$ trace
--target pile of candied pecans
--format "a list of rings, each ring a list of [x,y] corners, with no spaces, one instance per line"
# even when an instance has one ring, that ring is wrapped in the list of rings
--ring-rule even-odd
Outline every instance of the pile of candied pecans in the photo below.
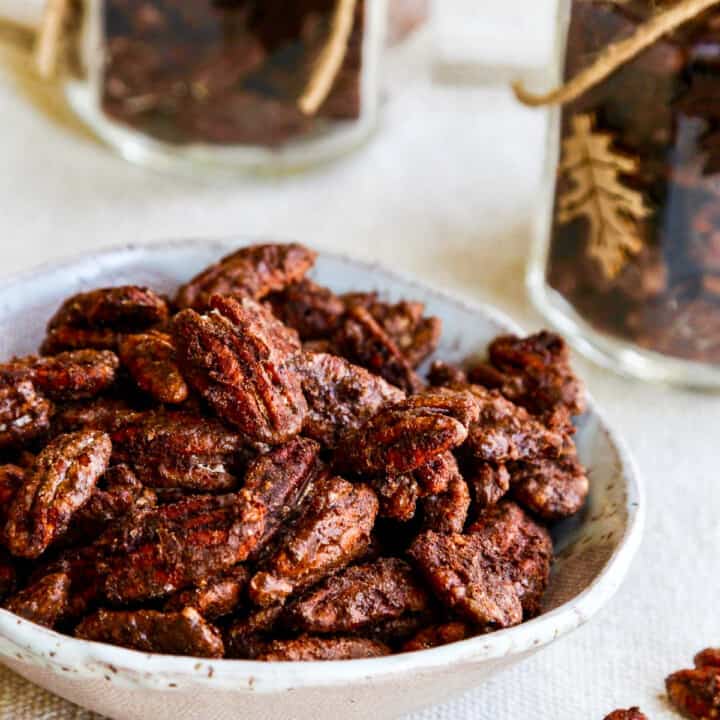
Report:
[[[50,321],[41,354],[0,364],[0,451],[1,595],[5,608],[29,620],[80,637],[149,652],[265,660],[321,660],[372,657],[432,647],[517,624],[540,613],[553,559],[552,541],[545,525],[579,512],[588,494],[588,478],[575,452],[572,417],[583,411],[583,388],[570,369],[565,341],[545,331],[525,339],[502,335],[489,346],[489,359],[466,370],[435,361],[425,381],[416,370],[436,349],[441,325],[417,302],[386,303],[373,292],[338,295],[306,278],[316,254],[300,245],[256,245],[240,249],[182,286],[172,302],[143,287],[103,288],[68,298]]]

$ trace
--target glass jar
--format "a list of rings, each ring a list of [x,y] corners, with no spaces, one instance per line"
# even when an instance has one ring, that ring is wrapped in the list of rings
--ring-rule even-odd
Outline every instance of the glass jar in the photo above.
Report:
[[[702,387],[720,387],[720,9],[712,9],[665,36],[574,101],[551,112],[546,175],[528,273],[529,292],[540,311],[581,350],[602,363],[639,377]],[[562,0],[561,33],[568,41],[558,52],[555,81],[569,80],[594,61],[604,48],[633,34],[640,24],[672,2],[653,0],[629,0],[621,4],[604,0]]]
[[[66,86],[69,103],[93,130],[129,160],[158,167],[197,167],[203,165],[264,171],[293,171],[334,158],[364,142],[376,125],[379,93],[378,67],[384,42],[388,11],[386,0],[303,0],[290,3],[280,0],[86,0],[81,3],[76,59]]]

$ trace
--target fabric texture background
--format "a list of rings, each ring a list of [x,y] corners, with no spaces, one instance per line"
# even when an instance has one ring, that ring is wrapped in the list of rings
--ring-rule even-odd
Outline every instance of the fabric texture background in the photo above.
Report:
[[[128,165],[75,129],[50,92],[21,79],[18,56],[9,52],[0,58],[0,219],[0,276],[91,248],[157,239],[242,234],[291,238],[377,260],[465,296],[496,304],[530,330],[541,326],[542,320],[529,306],[522,283],[534,203],[541,174],[545,125],[544,114],[517,107],[505,89],[433,86],[428,77],[429,40],[421,36],[402,49],[390,64],[390,87],[381,130],[369,147],[332,167],[280,181],[230,182],[165,176]],[[646,481],[648,520],[644,542],[627,580],[615,599],[588,625],[459,699],[405,720],[578,720],[601,720],[611,709],[639,704],[653,720],[669,720],[674,717],[663,699],[663,679],[669,672],[689,665],[696,650],[720,642],[715,566],[720,550],[720,484],[717,477],[717,430],[720,425],[720,398],[628,381],[578,359],[577,366],[608,420],[624,434]],[[91,716],[5,672],[0,671],[0,720],[85,720]]]

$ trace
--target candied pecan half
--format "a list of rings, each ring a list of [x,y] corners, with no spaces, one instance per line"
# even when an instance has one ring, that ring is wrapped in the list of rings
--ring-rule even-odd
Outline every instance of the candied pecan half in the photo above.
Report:
[[[471,500],[468,486],[459,471],[456,471],[445,491],[439,494],[426,496],[421,502],[423,515],[422,528],[444,533],[461,533],[466,523]]]
[[[314,265],[317,254],[300,244],[262,244],[242,248],[227,256],[205,270],[179,289],[175,302],[180,309],[192,308],[198,310],[205,310],[209,306],[211,297],[215,295],[246,297],[259,300],[272,292],[281,291],[287,286],[302,279],[306,272]]]
[[[169,315],[167,303],[152,290],[135,286],[121,286],[94,290],[73,296],[64,302],[48,324],[48,334],[41,349],[42,354],[51,355],[66,350],[89,348],[115,350],[119,332],[138,332],[166,321]]]
[[[7,519],[7,514],[14,498],[24,481],[25,475],[24,469],[15,465],[7,464],[9,465],[0,465],[0,523],[4,524]]]
[[[199,584],[245,560],[258,543],[264,531],[266,509],[249,492],[241,492],[223,496],[196,496],[172,505],[166,505],[131,516],[125,526],[98,541],[108,550],[108,572],[105,588],[106,597],[115,602],[126,603],[170,594],[175,591]]]
[[[303,635],[295,639],[287,640],[275,640],[268,643],[264,650],[257,655],[255,659],[262,661],[322,661],[343,660],[380,657],[390,654],[390,649],[383,643],[368,639],[356,637],[314,637],[307,635]]]
[[[207,620],[212,620],[232,614],[237,609],[241,602],[243,592],[249,580],[249,571],[242,566],[238,565],[221,575],[211,579],[197,587],[182,591],[170,597],[164,607],[165,612],[180,611],[186,607],[192,607]]]
[[[437,347],[442,330],[442,321],[436,317],[423,317],[425,307],[423,303],[403,301],[393,304],[375,301],[366,308],[395,343],[410,365],[414,368],[421,364]]]
[[[435,495],[443,493],[448,489],[451,482],[459,472],[456,458],[452,452],[448,451],[435,457],[427,463],[413,471],[413,476],[417,482],[421,495]]]
[[[706,648],[695,655],[694,662],[696,668],[713,667],[720,669],[720,648]]]
[[[287,325],[297,331],[303,342],[330,338],[338,327],[345,311],[345,305],[341,298],[334,294],[331,290],[306,278],[289,286],[282,292],[269,297],[268,301],[275,315]]]
[[[141,418],[142,414],[128,405],[123,399],[108,397],[95,399],[89,402],[73,402],[64,404],[59,407],[53,418],[53,429],[60,433],[72,432],[79,430],[99,430],[110,433],[129,423],[135,422]]]
[[[589,482],[585,469],[578,459],[574,444],[569,440],[561,457],[516,464],[512,471],[512,495],[517,502],[544,520],[552,522],[573,515],[583,508],[589,492]]]
[[[498,566],[502,568],[504,576],[514,583],[516,593],[521,602],[526,618],[533,617],[539,614],[543,595],[548,585],[553,554],[552,540],[547,530],[535,522],[516,504],[508,501],[504,501],[483,511],[478,518],[468,529],[467,533],[482,540],[485,554],[494,557]]]
[[[101,610],[80,622],[75,631],[75,636],[81,639],[102,642],[151,653],[182,655],[197,657],[220,658],[224,656],[224,645],[219,631],[207,622],[203,618],[194,608],[188,607],[179,612],[161,612],[149,610],[125,611],[115,611]]]
[[[505,464],[484,463],[473,463],[473,467],[465,474],[474,502],[479,510],[496,504],[506,495],[510,488],[510,474]]]
[[[628,709],[619,709],[612,712],[603,719],[605,720],[647,720],[646,715],[642,713],[638,707],[633,707]]]
[[[369,483],[376,493],[379,501],[379,517],[389,518],[404,522],[410,520],[415,516],[417,504],[420,493],[417,481],[412,474],[391,476],[380,476],[369,479]]]
[[[570,367],[569,351],[566,343],[559,335],[546,331],[523,338],[512,335],[499,336],[489,346],[490,361],[498,372],[494,380],[487,367],[480,366],[470,371],[470,381],[498,389],[512,401],[527,408],[531,413],[542,414],[564,405],[574,415],[580,414],[585,410],[584,387]]]
[[[12,382],[12,378],[32,380],[37,388],[52,400],[78,400],[92,398],[106,390],[114,383],[119,363],[117,356],[111,351],[87,349],[61,353],[50,357],[37,357],[31,356],[0,365],[0,377],[4,377]]]
[[[467,427],[477,416],[477,407],[472,396],[466,392],[439,392],[413,396],[382,410],[365,423],[357,432],[349,434],[337,448],[335,459],[339,466],[361,474],[377,475],[382,474],[394,475],[403,474],[425,465],[437,456],[463,443],[467,436]]]
[[[330,448],[335,447],[344,435],[359,428],[363,423],[378,412],[384,405],[401,401],[405,394],[378,376],[340,357],[322,353],[305,353],[299,357],[297,365],[308,406],[308,411],[303,428],[304,433]]]
[[[153,488],[182,488],[195,491],[212,492],[234,489],[238,482],[235,472],[239,454],[244,442],[244,438],[215,419],[178,411],[168,412],[152,412],[140,416],[137,422],[126,424],[111,434],[114,449],[113,460],[131,465],[143,484]]]
[[[559,454],[566,440],[566,436],[561,432],[551,430],[530,415],[525,409],[510,402],[497,391],[491,391],[473,384],[472,392],[480,406],[480,419],[470,427],[466,447],[470,454],[478,461],[499,463],[516,460],[533,460],[540,457],[554,457]]]
[[[70,585],[70,578],[66,573],[58,572],[43,577],[12,597],[5,605],[5,609],[30,621],[48,627],[52,629],[66,612],[68,607],[68,596]]]
[[[84,548],[65,550],[58,559],[45,568],[46,573],[62,572],[70,578],[70,583],[66,615],[68,619],[78,619],[86,615],[91,607],[95,607],[102,597],[106,569],[101,548],[95,544]]]
[[[440,387],[467,384],[468,380],[467,375],[462,369],[451,364],[436,359],[431,365],[428,374],[428,381],[432,387]]]
[[[105,434],[98,431],[81,431],[60,436],[51,442],[37,457],[34,466],[26,473],[24,483],[17,493],[10,507],[4,533],[6,545],[13,555],[28,558],[38,558],[51,543],[65,532],[74,513],[89,499],[98,480],[107,467],[112,449],[110,438]]]
[[[704,720],[720,716],[720,668],[713,666],[706,666],[676,672],[667,677],[665,683],[668,696],[671,703],[678,711],[687,717],[697,720]]]
[[[338,477],[327,477],[316,482],[297,520],[288,530],[276,552],[262,565],[251,581],[249,590],[250,598],[255,604],[265,607],[285,600],[288,596],[311,585],[361,556],[369,546],[370,536],[378,510],[378,500],[370,488],[361,484],[354,485]]]
[[[262,548],[297,509],[311,481],[319,470],[318,458],[320,447],[315,441],[299,437],[258,457],[248,466],[243,487],[253,494],[267,509],[264,534],[256,552]]]
[[[210,404],[222,419],[238,427],[252,440],[280,445],[300,432],[307,410],[299,376],[293,366],[293,350],[299,349],[299,343],[294,343],[287,329],[267,311],[255,302],[247,299],[240,301],[216,296],[212,298],[213,313],[202,316],[190,309],[182,312],[175,317],[174,330],[179,362],[186,379]]]
[[[495,555],[487,552],[483,538],[474,535],[448,534],[427,531],[417,536],[408,552],[411,558],[440,601],[451,610],[459,613],[472,622],[486,629],[508,627],[522,622],[522,606],[512,581],[507,578],[503,568],[498,568]]]
[[[328,578],[289,606],[284,621],[294,629],[321,634],[332,633],[355,633],[385,621],[428,610],[430,603],[429,594],[419,583],[411,567],[404,561],[398,558],[382,558],[370,563],[351,567],[338,574]]]
[[[284,605],[276,605],[254,611],[246,617],[232,624],[226,634],[226,649],[227,657],[242,659],[253,659],[265,649],[271,633],[275,628],[279,619],[284,611]]]
[[[14,383],[7,382],[0,378],[0,449],[18,447],[46,433],[50,427],[50,417],[52,410],[52,405],[48,399],[38,392],[32,381],[24,379]]]
[[[403,645],[402,652],[408,652],[429,649],[456,642],[472,637],[474,633],[468,625],[462,622],[456,621],[443,624],[430,626],[423,629]]]
[[[121,361],[135,381],[139,388],[160,402],[172,404],[181,404],[188,398],[188,388],[177,364],[175,347],[171,335],[158,331],[150,331],[146,333],[124,336],[119,344],[118,352]]]
[[[409,393],[418,392],[423,388],[423,383],[413,370],[410,364],[393,340],[373,317],[368,310],[361,306],[354,306],[349,309],[333,340],[340,354],[383,378],[390,383]]]

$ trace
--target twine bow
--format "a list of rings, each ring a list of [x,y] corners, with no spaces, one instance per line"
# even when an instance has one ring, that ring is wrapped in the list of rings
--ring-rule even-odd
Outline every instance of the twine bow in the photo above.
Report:
[[[707,9],[720,4],[720,0],[684,0],[678,4],[660,13],[642,25],[627,39],[610,44],[599,54],[595,62],[580,72],[565,84],[547,93],[537,94],[528,91],[520,81],[512,85],[516,98],[525,105],[533,107],[552,105],[563,105],[573,101],[603,81],[625,64],[634,58],[665,35],[701,14]]]

